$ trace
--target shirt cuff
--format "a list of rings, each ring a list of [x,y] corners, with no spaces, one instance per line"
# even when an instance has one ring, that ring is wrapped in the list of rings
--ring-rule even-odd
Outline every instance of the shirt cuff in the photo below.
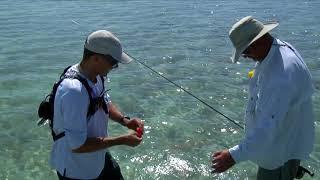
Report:
[[[242,150],[240,145],[237,145],[229,149],[229,151],[232,157],[236,163],[240,163],[241,162],[247,160],[245,156],[243,151]]]

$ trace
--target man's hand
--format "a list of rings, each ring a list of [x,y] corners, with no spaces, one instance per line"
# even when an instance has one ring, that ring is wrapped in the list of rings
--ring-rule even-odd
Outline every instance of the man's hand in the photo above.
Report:
[[[138,129],[136,128],[141,128],[143,133],[144,129],[144,124],[142,120],[138,118],[134,118],[132,119],[131,120],[126,122],[126,126],[130,129],[134,130],[135,131]]]
[[[232,167],[235,163],[235,162],[230,153],[228,150],[222,150],[224,151],[220,151],[213,154],[212,159],[213,157],[212,164],[213,164],[212,166],[213,170],[212,173],[221,173],[227,170]]]
[[[122,141],[122,144],[129,146],[134,147],[138,145],[142,142],[142,138],[140,138],[137,136],[137,132],[133,131],[131,131],[131,132],[126,135],[125,135],[121,137]]]

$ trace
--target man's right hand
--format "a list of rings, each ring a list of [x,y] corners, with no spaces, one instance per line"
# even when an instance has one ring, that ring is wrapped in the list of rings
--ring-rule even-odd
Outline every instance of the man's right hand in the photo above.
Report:
[[[133,131],[131,131],[126,135],[122,136],[122,138],[121,138],[123,142],[123,144],[129,146],[134,147],[138,145],[142,142],[142,138],[139,138],[137,132]]]

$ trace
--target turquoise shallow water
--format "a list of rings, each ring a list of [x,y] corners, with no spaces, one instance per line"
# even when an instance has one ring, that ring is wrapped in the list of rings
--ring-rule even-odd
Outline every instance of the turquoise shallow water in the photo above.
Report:
[[[214,0],[184,1],[175,0],[171,1],[78,1],[49,0],[41,1],[22,0],[18,1],[1,0],[0,6],[0,179],[56,179],[54,172],[47,166],[52,141],[48,129],[36,127],[38,104],[49,90],[63,68],[80,60],[85,37],[88,33],[98,29],[107,29],[113,31],[121,40],[129,53],[189,90],[232,118],[242,123],[248,83],[247,72],[255,65],[248,60],[242,60],[242,64],[231,64],[229,59],[232,47],[227,35],[232,24],[246,15],[252,15],[261,20],[277,20],[281,25],[273,31],[273,35],[291,43],[300,51],[311,71],[316,89],[314,97],[314,106],[316,121],[316,144],[311,160],[303,163],[317,174],[316,179],[320,179],[320,98],[319,94],[320,82],[320,1],[313,0],[305,1],[286,0],[282,1],[218,1]],[[210,154],[225,147],[231,147],[241,140],[243,132],[225,119],[157,76],[134,61],[128,65],[124,65],[110,74],[109,88],[114,103],[118,104],[121,110],[131,116],[139,116],[146,120],[146,134],[143,144],[134,149],[122,146],[111,148],[111,152],[118,161],[126,179],[254,179],[257,166],[248,162],[239,164],[224,174],[218,175],[210,175]],[[109,130],[113,136],[127,131],[114,123],[110,123]]]

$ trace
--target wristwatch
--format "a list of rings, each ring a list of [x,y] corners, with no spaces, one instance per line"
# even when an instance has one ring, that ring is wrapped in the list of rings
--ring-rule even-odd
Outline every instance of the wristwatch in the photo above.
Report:
[[[125,116],[121,119],[124,120],[122,119],[126,119],[130,120],[130,117],[129,116]]]
[[[128,116],[123,116],[121,119],[120,125],[121,123],[122,125],[126,126],[125,121],[124,123],[124,119],[126,119],[130,120],[130,117]]]

